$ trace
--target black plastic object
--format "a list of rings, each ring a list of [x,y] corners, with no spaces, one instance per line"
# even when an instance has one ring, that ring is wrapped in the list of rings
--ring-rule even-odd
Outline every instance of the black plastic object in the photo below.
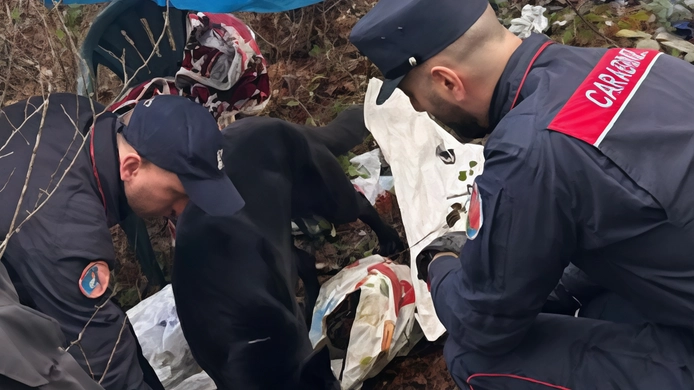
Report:
[[[99,63],[106,66],[124,81],[127,74],[128,88],[156,77],[174,76],[181,64],[186,36],[186,11],[169,7],[169,26],[164,32],[166,9],[151,1],[133,0],[114,0],[95,18],[84,41],[80,51],[80,73],[78,80],[78,93],[88,96],[96,90],[97,71]],[[154,49],[155,45],[163,30],[164,34],[147,65],[142,67]]]

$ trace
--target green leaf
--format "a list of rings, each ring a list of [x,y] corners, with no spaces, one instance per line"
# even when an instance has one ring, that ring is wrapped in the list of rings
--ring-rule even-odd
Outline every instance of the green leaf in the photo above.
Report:
[[[316,126],[316,124],[313,118],[312,117],[308,117],[306,120],[305,124],[313,126]]]
[[[470,161],[469,164],[470,168],[473,168],[479,164],[475,161]]]
[[[625,21],[621,20],[616,24],[622,29],[629,29],[633,26]]]
[[[321,53],[322,55],[322,49],[318,46],[314,44],[312,48],[309,52],[309,54],[311,57],[315,57],[320,55]]]
[[[380,279],[380,286],[379,284],[381,294],[385,296],[385,297],[389,297],[389,291],[388,286],[386,281],[382,279]]]
[[[640,10],[640,11],[628,17],[631,19],[637,21],[644,21],[642,22],[648,21],[648,20],[650,17],[649,13],[643,10]]]
[[[590,43],[595,39],[595,35],[593,31],[589,29],[583,29],[578,31],[576,38],[577,41],[582,44],[586,44]]]
[[[357,169],[355,167],[350,165],[347,172],[351,179],[352,178],[353,178],[361,175]]]
[[[65,38],[65,34],[61,29],[57,29],[56,31],[56,35],[58,39],[62,41]]]
[[[460,181],[466,181],[467,179],[467,172],[465,171],[460,171],[459,178]]]
[[[584,16],[585,20],[590,22],[595,23],[603,22],[607,19],[605,17],[598,15],[592,14],[594,13],[590,13],[585,15]]]
[[[350,166],[351,166],[350,157],[347,155],[342,155],[337,158],[338,162],[340,165],[344,173],[347,174]]]
[[[21,15],[20,11],[18,7],[15,7],[11,12],[11,19],[15,21],[15,22],[19,22],[20,15]]]
[[[611,15],[612,4],[603,4],[595,7],[591,10],[593,14],[601,15],[605,14],[607,15]]]
[[[332,228],[332,224],[326,220],[322,219],[321,218],[318,222],[318,225],[321,230],[329,230]]]
[[[295,100],[292,100],[286,103],[286,105],[290,107],[294,107],[299,105],[300,104],[299,102]]]
[[[675,57],[679,57],[681,54],[682,53],[678,50],[673,48],[671,54],[671,55]]]
[[[567,29],[564,33],[562,37],[562,41],[564,44],[568,44],[572,42],[574,38],[574,34],[572,29]]]
[[[471,168],[468,172],[469,176],[472,176],[474,173],[472,169]]]

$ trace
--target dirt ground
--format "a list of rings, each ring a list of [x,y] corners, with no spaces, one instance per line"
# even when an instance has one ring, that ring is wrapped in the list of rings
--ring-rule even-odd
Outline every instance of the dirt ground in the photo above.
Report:
[[[324,125],[347,106],[363,101],[368,79],[380,75],[377,69],[348,42],[348,36],[353,24],[374,5],[375,0],[327,1],[297,10],[273,14],[237,13],[256,32],[261,49],[268,61],[272,92],[271,100],[264,114],[298,123]],[[0,8],[0,107],[48,91],[76,91],[76,52],[92,21],[103,5],[61,6],[49,11],[39,0],[1,0]],[[537,0],[528,4],[546,6],[551,28],[546,33],[558,42],[579,46],[634,46],[637,40],[617,37],[617,32],[623,29],[652,33],[665,22],[635,1],[603,3],[599,1]],[[442,357],[442,343],[421,342],[406,358],[397,358],[378,375],[365,383],[364,389],[455,389]],[[360,222],[337,227],[337,241],[297,239],[297,244],[313,253],[319,263],[331,264],[326,269],[338,268],[372,250],[377,242],[372,232]],[[126,310],[158,290],[159,286],[149,286],[121,231],[114,227],[113,236],[119,262],[115,274],[118,300]],[[169,235],[163,220],[150,220],[148,225],[158,259],[165,275],[169,276],[172,260]],[[120,91],[121,82],[111,73],[100,69],[97,96],[100,103],[110,103]],[[377,205],[384,219],[396,227],[405,239],[396,199]],[[499,3],[499,16],[507,25],[528,1],[515,1]],[[352,152],[359,154],[378,146],[371,138]],[[682,57],[685,53],[663,48],[666,53]],[[395,260],[407,262],[406,253]]]

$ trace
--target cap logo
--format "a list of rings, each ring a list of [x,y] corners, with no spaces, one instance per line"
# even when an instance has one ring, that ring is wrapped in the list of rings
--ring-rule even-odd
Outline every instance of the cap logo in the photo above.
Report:
[[[409,59],[409,63],[412,67],[416,67],[417,66],[417,62],[415,58],[414,57],[410,57]]]
[[[219,149],[217,152],[218,169],[221,170],[224,168],[224,165],[222,157],[223,155],[223,149]]]
[[[143,104],[146,107],[150,107],[151,103],[152,105],[153,98],[152,98],[145,100]]]

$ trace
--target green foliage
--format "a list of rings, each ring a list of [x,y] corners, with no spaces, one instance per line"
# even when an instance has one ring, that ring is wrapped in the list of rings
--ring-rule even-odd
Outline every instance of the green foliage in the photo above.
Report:
[[[73,34],[77,35],[80,29],[80,25],[82,21],[83,15],[82,5],[78,5],[70,4],[65,12],[65,25]]]
[[[319,56],[324,53],[323,49],[318,46],[314,44],[312,48],[309,52],[309,54],[311,57],[315,57]]]
[[[574,38],[574,32],[572,28],[568,28],[564,33],[562,37],[562,43],[565,44],[570,44],[573,42]]]
[[[367,178],[370,176],[367,174],[361,174],[357,169],[350,161],[353,158],[357,156],[354,153],[350,152],[346,155],[343,155],[338,157],[337,159],[343,171],[351,179],[358,177]]]
[[[21,14],[20,9],[17,7],[15,7],[11,12],[10,17],[11,15],[11,19],[16,23],[19,23]]]

